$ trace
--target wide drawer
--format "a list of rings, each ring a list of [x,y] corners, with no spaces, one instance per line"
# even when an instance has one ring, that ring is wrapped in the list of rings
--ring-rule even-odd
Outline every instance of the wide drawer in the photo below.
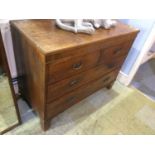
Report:
[[[117,71],[110,73],[103,77],[99,79],[89,83],[85,85],[66,95],[65,95],[57,100],[53,101],[46,105],[47,109],[47,117],[49,118],[53,117],[61,112],[65,110],[76,103],[88,96],[95,92],[96,91],[111,83],[116,79],[118,73],[118,69]]]
[[[127,54],[130,47],[131,47],[131,42],[133,41],[129,41],[127,42],[119,43],[119,44],[112,46],[101,48],[96,51],[88,52],[89,54],[82,55],[80,56],[75,56],[65,59],[62,61],[58,63],[54,64],[48,64],[47,67],[47,79],[48,83],[54,83],[61,80],[74,75],[78,73],[80,73],[103,63],[109,64],[111,65],[116,57],[119,57]]]
[[[120,68],[125,59],[124,56],[122,57],[116,57],[111,64],[106,64],[102,63],[102,64],[98,66],[88,70],[88,71],[80,73],[81,74],[75,75],[73,76],[58,82],[54,84],[52,84],[48,86],[47,99],[48,102],[52,101],[57,98],[60,97],[66,93],[67,93],[74,90],[75,89],[89,82],[99,78],[103,76],[108,73],[117,68]]]
[[[48,81],[49,83],[53,83],[58,81],[75,74],[79,73],[92,67],[97,65],[98,62],[100,57],[100,51],[93,51],[95,52],[91,52],[91,54],[82,55],[80,56],[76,56],[66,59],[65,58],[62,62],[51,65],[49,63],[48,68]]]

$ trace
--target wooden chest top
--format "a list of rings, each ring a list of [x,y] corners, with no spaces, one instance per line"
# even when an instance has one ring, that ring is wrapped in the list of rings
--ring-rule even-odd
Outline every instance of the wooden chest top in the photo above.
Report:
[[[92,43],[93,42],[97,42],[102,41],[119,36],[121,36],[126,35],[130,33],[134,33],[139,30],[126,25],[119,22],[115,28],[111,28],[110,30],[106,30],[101,28],[97,30],[96,30],[95,34],[91,35],[83,34],[74,34],[74,33],[62,30],[56,27],[55,22],[54,20],[48,20],[43,19],[41,20],[25,20],[11,21],[11,24],[17,28],[25,37],[33,43],[36,47],[42,49],[39,51],[46,55],[47,54],[55,53],[57,51],[67,49]]]

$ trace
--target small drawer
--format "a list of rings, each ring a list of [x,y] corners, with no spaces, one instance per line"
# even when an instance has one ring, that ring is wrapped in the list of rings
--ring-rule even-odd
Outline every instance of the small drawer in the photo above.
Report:
[[[121,43],[117,45],[116,45],[106,48],[101,49],[101,54],[100,63],[103,63],[109,65],[110,68],[110,64],[112,64],[114,60],[118,57],[122,57],[127,55],[129,50],[131,47],[132,42],[130,41],[122,43]]]
[[[88,54],[80,56],[70,57],[69,59],[65,59],[65,60],[59,63],[53,64],[48,64],[48,73],[47,77],[48,83],[54,83],[68,77],[86,70],[97,65],[98,62],[100,57],[100,51],[94,51],[96,52],[91,52],[91,54]]]
[[[80,73],[81,74],[75,75],[73,76],[55,83],[48,86],[47,101],[49,102],[55,100],[55,99],[60,97],[66,93],[67,93],[74,90],[75,89],[89,82],[97,79],[101,77],[115,69],[121,67],[122,63],[123,63],[124,57],[118,57],[112,63],[108,65],[102,64],[98,66],[88,70],[88,71]]]
[[[53,101],[46,105],[47,107],[47,117],[49,118],[53,117],[59,113],[65,110],[81,100],[90,95],[96,91],[111,83],[116,79],[118,72],[118,70],[117,70],[114,72],[110,73],[103,77],[97,80],[84,85],[85,86],[80,87],[74,91],[63,96],[57,100]]]

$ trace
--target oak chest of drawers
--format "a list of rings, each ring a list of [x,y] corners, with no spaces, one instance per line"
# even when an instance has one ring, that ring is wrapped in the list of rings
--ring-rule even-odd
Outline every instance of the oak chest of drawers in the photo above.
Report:
[[[81,34],[75,34],[71,32],[64,31],[56,27],[54,20],[22,20],[18,21],[10,21],[14,48],[18,75],[20,77],[19,84],[19,88],[22,95],[32,106],[39,114],[42,126],[44,130],[48,129],[50,123],[50,119],[81,100],[98,90],[104,87],[110,87],[115,80],[119,71],[138,32],[139,31],[121,23],[118,23],[116,27],[109,30],[99,29],[93,35]]]

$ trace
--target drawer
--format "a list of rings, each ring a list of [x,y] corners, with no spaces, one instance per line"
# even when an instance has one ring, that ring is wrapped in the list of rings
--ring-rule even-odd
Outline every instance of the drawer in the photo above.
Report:
[[[131,48],[132,43],[133,42],[130,41],[126,42],[116,45],[106,48],[101,49],[101,55],[99,64],[100,63],[104,63],[108,65],[108,64],[112,64],[114,60],[118,57],[122,57],[127,55],[130,48]]]
[[[50,65],[49,63],[48,65],[48,83],[53,83],[58,81],[75,74],[79,73],[88,69],[94,66],[96,66],[99,60],[100,56],[100,51],[94,51],[96,52],[92,52],[89,54],[84,55],[80,56],[75,56],[68,59],[66,59],[62,62]]]
[[[53,101],[55,102],[50,102],[50,103],[46,105],[47,109],[47,117],[49,118],[53,117],[61,112],[62,112],[76,103],[100,89],[109,84],[115,80],[118,73],[118,71],[115,71],[97,80],[87,84],[66,95],[65,95],[57,100]]]
[[[124,57],[117,57],[112,63],[107,65],[103,64],[102,64],[98,66],[88,70],[88,71],[80,73],[81,74],[75,75],[73,76],[58,82],[54,84],[52,84],[48,86],[47,101],[49,102],[77,88],[89,82],[99,78],[103,76],[108,73],[117,68],[120,68],[124,60]]]

